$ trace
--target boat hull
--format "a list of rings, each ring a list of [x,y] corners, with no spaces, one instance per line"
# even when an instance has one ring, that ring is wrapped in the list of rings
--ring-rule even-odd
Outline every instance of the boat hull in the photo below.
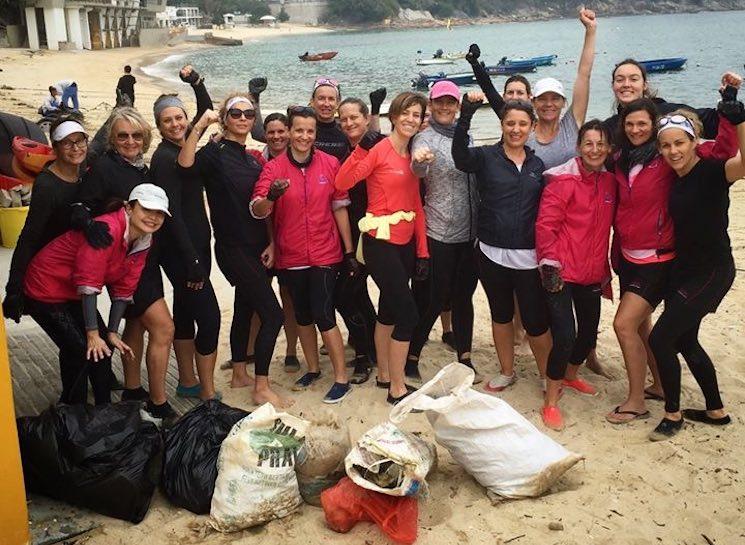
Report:
[[[310,55],[299,55],[299,59],[304,62],[313,62],[332,59],[339,53],[334,51],[335,52],[327,52]]]
[[[683,69],[687,61],[687,58],[670,58],[666,59],[658,59],[642,61],[639,61],[648,73],[652,73],[679,70]]]

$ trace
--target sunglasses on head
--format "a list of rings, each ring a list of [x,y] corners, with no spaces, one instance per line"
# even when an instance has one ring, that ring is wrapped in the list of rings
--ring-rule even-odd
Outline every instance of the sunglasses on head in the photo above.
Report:
[[[672,115],[663,117],[659,121],[659,126],[662,127],[666,126],[670,124],[674,125],[678,125],[688,127],[692,127],[691,121],[685,116],[681,114]]]
[[[233,119],[239,119],[243,116],[247,119],[255,119],[256,113],[254,109],[248,109],[242,110],[238,108],[230,108],[227,112],[228,116]]]
[[[321,86],[330,86],[336,88],[338,91],[339,84],[337,80],[330,78],[321,77],[315,80],[314,86],[314,90]]]

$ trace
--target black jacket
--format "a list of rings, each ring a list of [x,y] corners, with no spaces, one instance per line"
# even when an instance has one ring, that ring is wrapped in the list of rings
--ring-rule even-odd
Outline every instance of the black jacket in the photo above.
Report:
[[[456,127],[453,143],[452,152],[456,168],[462,171],[475,174],[480,200],[478,215],[478,239],[488,245],[508,249],[535,249],[535,226],[540,200],[544,185],[543,173],[545,169],[544,163],[535,155],[531,149],[526,147],[526,158],[521,170],[506,156],[502,144],[474,147],[468,148],[468,130],[470,126],[470,118],[461,117]]]
[[[98,158],[84,176],[80,188],[79,199],[91,212],[92,217],[105,213],[112,200],[126,201],[135,186],[149,181],[149,173],[147,167],[138,168],[127,161],[113,150],[108,150]]]

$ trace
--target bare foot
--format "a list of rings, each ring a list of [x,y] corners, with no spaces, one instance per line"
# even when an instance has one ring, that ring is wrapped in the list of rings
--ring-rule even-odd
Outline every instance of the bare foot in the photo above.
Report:
[[[598,359],[595,350],[591,351],[586,360],[586,366],[589,370],[598,375],[603,376],[607,378],[611,378],[609,374],[603,367],[600,363]]]
[[[277,393],[270,389],[255,390],[252,395],[252,399],[256,405],[261,405],[265,403],[271,403],[276,408],[289,408],[294,404],[294,400],[289,398],[284,398],[278,395]]]
[[[246,374],[242,376],[237,376],[233,375],[230,382],[230,388],[242,388],[246,387],[253,386],[256,380],[251,376]]]

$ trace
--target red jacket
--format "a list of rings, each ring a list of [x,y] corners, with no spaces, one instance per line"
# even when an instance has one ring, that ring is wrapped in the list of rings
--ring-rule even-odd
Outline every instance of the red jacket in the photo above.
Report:
[[[614,226],[614,230],[621,248],[632,250],[674,250],[673,224],[668,211],[669,194],[673,183],[677,178],[675,173],[659,154],[639,172],[630,186],[628,178],[618,166],[615,173],[618,186],[618,204]],[[739,150],[735,126],[720,116],[719,129],[716,140],[702,143],[697,146],[697,153],[701,158],[725,160],[736,155]]]
[[[69,231],[53,240],[34,256],[27,270],[24,281],[24,293],[33,299],[48,303],[61,303],[80,299],[82,294],[100,293],[105,285],[112,299],[131,300],[140,278],[150,246],[150,237],[145,237],[135,242],[131,250],[127,241],[128,221],[125,211],[121,209],[95,218],[107,224],[114,241],[107,249],[96,249],[89,245],[81,231]]]
[[[563,281],[584,285],[602,283],[610,278],[610,268],[608,262],[610,231],[613,220],[616,198],[616,184],[613,174],[607,171],[591,172],[585,169],[579,157],[544,172],[546,184],[542,194],[536,224],[536,252],[539,263],[559,267]]]
[[[420,181],[411,170],[409,156],[401,157],[392,146],[390,138],[385,138],[373,147],[369,152],[358,146],[340,168],[335,183],[338,188],[346,191],[365,179],[368,199],[367,211],[375,216],[386,216],[398,211],[415,212],[416,216],[413,222],[401,221],[390,228],[390,243],[401,245],[408,244],[412,237],[416,237],[416,256],[423,258],[429,257],[426,233],[425,217],[420,192]],[[375,232],[371,230],[370,235],[374,236]]]
[[[274,203],[273,216],[274,233],[276,250],[275,265],[278,270],[304,266],[324,266],[342,262],[342,246],[333,211],[349,204],[348,192],[335,190],[334,179],[339,168],[339,162],[335,157],[315,149],[310,165],[303,170],[292,164],[286,152],[266,164],[254,189],[252,202],[267,195],[271,184],[275,179],[290,179],[289,189]]]

